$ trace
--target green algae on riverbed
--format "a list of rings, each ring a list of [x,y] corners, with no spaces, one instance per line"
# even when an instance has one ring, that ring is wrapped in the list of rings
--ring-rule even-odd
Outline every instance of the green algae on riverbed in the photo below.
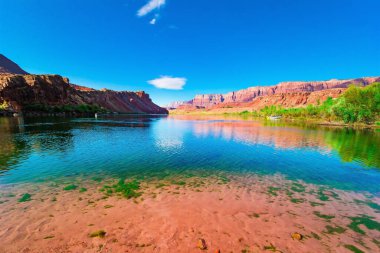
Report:
[[[268,250],[274,252],[282,252],[280,251],[271,243],[269,244],[271,245],[267,245],[263,247],[264,250]],[[247,250],[246,252],[248,252]]]
[[[78,186],[77,186],[73,184],[69,185],[67,185],[67,186],[63,188],[63,190],[68,191],[77,189]]]
[[[22,194],[24,195],[19,199],[18,198],[18,202],[24,202],[32,200],[31,199],[31,194],[27,193],[26,194]]]
[[[290,200],[291,202],[296,204],[305,202],[305,199],[299,198],[291,198]]]
[[[342,191],[336,192],[342,195],[342,200],[336,201],[324,202],[326,210],[322,207],[314,208],[309,204],[309,197],[314,199],[319,186],[303,183],[306,192],[294,192],[290,189],[293,181],[276,177],[272,178],[266,177],[238,178],[235,174],[228,185],[219,185],[217,177],[203,178],[194,177],[186,179],[177,176],[168,178],[162,181],[153,180],[141,181],[131,178],[117,180],[116,178],[109,178],[104,180],[104,185],[88,179],[81,181],[77,178],[73,178],[71,182],[76,182],[79,186],[77,189],[69,194],[54,188],[50,188],[53,194],[61,194],[59,204],[67,202],[62,200],[80,196],[85,200],[80,203],[86,205],[86,201],[90,198],[95,201],[86,210],[92,211],[91,207],[97,207],[97,211],[106,217],[111,215],[122,207],[121,203],[133,204],[133,202],[140,203],[144,200],[141,197],[137,198],[135,194],[130,194],[132,190],[136,193],[140,194],[144,191],[144,198],[147,200],[152,193],[157,194],[176,194],[177,190],[182,194],[189,196],[187,191],[192,192],[196,189],[201,189],[204,193],[202,197],[209,192],[216,192],[215,199],[222,197],[226,199],[230,197],[234,199],[236,195],[244,201],[246,196],[241,192],[253,193],[254,195],[259,194],[264,197],[263,201],[268,200],[281,208],[288,207],[296,213],[299,219],[307,219],[320,225],[309,229],[307,226],[303,233],[305,240],[299,244],[307,243],[308,239],[319,244],[325,244],[329,239],[341,237],[344,232],[348,231],[343,237],[350,236],[352,233],[347,227],[349,220],[345,222],[340,218],[346,217],[340,213],[336,213],[337,219],[332,220],[335,214],[331,208],[333,206],[339,207],[337,211],[344,210],[344,204],[350,204],[354,207],[356,207],[354,199],[359,198],[366,200],[365,196],[361,194],[350,196],[350,199]],[[266,214],[266,210],[253,208],[245,211],[246,216],[254,222],[269,222],[265,224],[273,222]],[[374,239],[367,236],[363,240],[367,245],[362,246],[358,240],[346,240],[341,244],[330,247],[340,247],[341,250],[350,250],[343,248],[345,243],[351,245],[356,245],[361,248],[374,250],[372,248],[377,246],[367,240]],[[98,238],[109,237],[104,234],[98,233],[101,230],[93,232],[100,224],[94,226],[86,225],[89,223],[86,219],[85,227],[91,231],[86,231],[82,236]],[[269,246],[265,251],[271,252],[269,243],[272,242],[279,248],[284,248],[284,246],[271,238],[264,243],[259,245],[262,250],[264,245]],[[296,205],[290,203],[293,196],[304,200],[304,204],[300,203]],[[85,186],[91,192],[83,194],[79,194],[80,186]],[[271,186],[270,190],[276,193],[276,197],[271,197],[267,195],[268,186]],[[203,180],[202,188],[194,188],[194,183],[198,183],[200,179]],[[145,201],[144,206],[153,203],[160,203],[161,197],[157,201]],[[306,217],[302,217],[302,211],[299,212],[296,210],[305,208]],[[112,197],[106,201],[102,201],[103,193],[107,197]],[[34,195],[34,192],[29,192],[33,194],[34,199],[40,199],[40,195]],[[108,231],[107,235],[113,230],[107,226],[104,229]],[[183,186],[174,183],[182,181],[186,182]],[[360,215],[354,212],[345,215],[353,216]],[[128,197],[132,199],[132,202],[119,197]],[[329,195],[331,190],[336,189],[325,187],[330,191],[324,192]],[[103,239],[94,239],[95,243]],[[156,186],[162,184],[163,187],[156,188]],[[309,189],[317,189],[313,193]],[[378,201],[374,197],[371,201]],[[49,235],[48,231],[42,235]],[[292,194],[287,194],[287,191],[292,192]],[[130,195],[124,195],[126,191]],[[58,237],[52,240],[57,241]],[[115,236],[113,232],[111,238]],[[177,200],[181,201],[180,196]],[[38,187],[39,190],[44,188]],[[98,192],[101,187],[102,191]],[[227,197],[230,192],[231,196]],[[107,194],[108,189],[110,194]],[[55,195],[50,195],[50,198]]]
[[[340,226],[335,226],[335,227],[328,225],[326,227],[326,231],[324,231],[325,233],[330,234],[341,234],[345,232],[346,230],[346,229]]]
[[[366,227],[370,230],[376,230],[380,232],[380,223],[372,219],[374,218],[366,215],[361,215],[363,216],[355,217],[350,217],[351,221],[351,223],[347,226],[351,229],[356,232],[364,235],[366,234],[364,230],[363,230],[358,226],[362,225]]]
[[[105,192],[106,195],[111,195],[115,193],[120,195],[128,199],[140,197],[142,194],[142,192],[139,192],[140,188],[140,182],[136,180],[134,180],[127,182],[126,183],[124,179],[120,179],[117,183],[111,186],[106,185],[100,190],[104,192]]]
[[[179,185],[182,186],[186,185],[186,182],[184,181],[174,181],[174,179],[171,183],[175,185]]]
[[[267,191],[269,195],[274,196],[278,196],[277,190],[278,191],[281,189],[277,187],[270,186],[269,188],[268,186],[268,191]]]
[[[103,230],[99,230],[94,232],[93,232],[88,235],[91,237],[95,237],[104,238],[106,234],[107,233]]]
[[[323,206],[326,204],[317,202],[309,201],[310,205],[314,207],[319,206]]]
[[[348,244],[344,245],[345,248],[355,253],[365,253],[365,252],[359,249],[353,245],[346,245]]]
[[[369,201],[364,201],[355,199],[354,201],[356,201],[354,202],[360,205],[366,205],[375,210],[378,212],[380,212],[380,205],[376,203]]]
[[[306,188],[305,186],[299,183],[295,182],[293,182],[291,186],[291,189],[292,191],[302,193],[300,192],[305,192]]]
[[[317,196],[319,200],[324,201],[329,201],[331,196],[333,198],[336,200],[338,200],[340,199],[338,194],[330,190],[325,189],[327,188],[321,187],[320,187],[317,192]],[[329,194],[328,196],[325,192],[328,192]]]
[[[329,215],[323,214],[318,211],[314,211],[313,213],[318,217],[326,220],[329,221],[334,218],[336,217],[333,215]]]

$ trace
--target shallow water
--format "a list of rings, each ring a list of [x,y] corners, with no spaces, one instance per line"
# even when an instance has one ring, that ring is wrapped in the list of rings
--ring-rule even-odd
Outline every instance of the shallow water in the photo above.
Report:
[[[128,116],[95,119],[89,118],[68,119],[46,118],[0,118],[0,184],[53,180],[64,177],[75,176],[89,177],[93,175],[111,177],[144,176],[195,171],[212,172],[267,174],[271,175],[279,173],[290,179],[299,179],[308,183],[321,184],[343,189],[359,191],[368,191],[374,194],[380,194],[380,132],[372,130],[356,130],[344,128],[329,128],[291,125],[278,122],[267,122],[226,118],[208,118]]]
[[[197,239],[202,238],[206,240],[209,252],[264,252],[269,251],[290,252],[380,252],[380,144],[380,132],[375,130],[356,130],[348,128],[315,126],[311,125],[228,117],[152,116],[137,116],[130,115],[99,118],[0,118],[0,241],[0,252],[142,252],[196,252]],[[106,236],[99,238],[91,234],[103,229]],[[290,236],[295,232],[303,234],[300,242]]]

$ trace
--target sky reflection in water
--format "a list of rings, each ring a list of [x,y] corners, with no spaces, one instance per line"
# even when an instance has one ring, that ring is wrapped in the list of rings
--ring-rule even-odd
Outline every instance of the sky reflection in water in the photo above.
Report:
[[[52,180],[61,177],[80,175],[85,176],[101,175],[115,177],[199,170],[232,173],[282,174],[291,179],[299,179],[311,183],[327,185],[342,189],[361,190],[379,193],[380,167],[380,133],[373,130],[356,130],[344,128],[333,128],[293,125],[276,122],[245,120],[230,118],[216,118],[129,116],[94,119],[81,118],[77,119],[30,118],[0,118],[0,184],[31,181]]]

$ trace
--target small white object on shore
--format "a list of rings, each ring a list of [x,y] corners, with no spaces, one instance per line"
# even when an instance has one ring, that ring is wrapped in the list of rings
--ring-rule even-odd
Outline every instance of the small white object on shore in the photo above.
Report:
[[[280,114],[279,116],[275,115],[277,116],[268,116],[267,119],[273,120],[277,120],[281,119],[281,118]]]

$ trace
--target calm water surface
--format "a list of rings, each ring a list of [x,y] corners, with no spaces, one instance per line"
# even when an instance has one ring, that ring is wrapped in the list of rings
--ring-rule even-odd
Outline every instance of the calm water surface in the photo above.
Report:
[[[74,176],[87,177],[99,176],[120,177],[137,176],[144,177],[189,172],[240,174],[260,174],[271,175],[280,174],[289,179],[300,180],[310,183],[330,186],[339,189],[370,192],[376,195],[380,195],[380,131],[373,130],[356,130],[344,128],[333,128],[293,125],[283,123],[227,118],[205,118],[142,116],[119,116],[95,119],[89,118],[0,118],[0,185],[30,182],[41,182]]]

